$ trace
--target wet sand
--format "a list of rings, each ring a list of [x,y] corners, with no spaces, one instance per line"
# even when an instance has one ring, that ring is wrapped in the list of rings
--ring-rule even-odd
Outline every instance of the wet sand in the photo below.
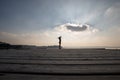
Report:
[[[25,50],[16,50],[10,49],[12,50],[0,50],[0,79],[5,80],[21,80],[22,78],[27,79],[34,80],[38,79],[47,80],[62,80],[60,79],[67,80],[81,80],[79,79],[86,80],[102,80],[100,79],[107,80],[119,80],[120,78],[120,50],[115,50],[97,49],[64,49],[60,50],[54,49],[43,49]]]

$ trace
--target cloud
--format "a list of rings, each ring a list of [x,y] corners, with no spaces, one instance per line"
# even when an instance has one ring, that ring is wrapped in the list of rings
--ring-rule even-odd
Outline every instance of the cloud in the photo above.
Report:
[[[66,25],[66,27],[68,30],[75,31],[85,31],[88,27],[89,26],[83,25]]]
[[[70,32],[68,31],[75,32],[85,32],[83,31],[90,32],[95,32],[99,31],[99,30],[95,28],[90,25],[86,24],[79,24],[71,23],[68,23],[60,25],[54,28],[59,31],[63,31]]]
[[[15,37],[18,35],[12,33],[4,32],[0,32],[1,37],[2,36],[7,36],[5,35],[12,37],[10,36]]]
[[[120,3],[117,3],[107,9],[105,12],[105,16],[110,17],[117,17],[115,16],[119,17],[117,16],[120,12]]]
[[[19,33],[19,34],[7,32],[0,32],[0,37],[1,35],[0,40],[0,41],[9,42],[7,43],[16,44],[26,44],[30,45],[28,44],[34,45],[38,45],[44,43],[44,39],[43,41],[44,37],[43,39],[43,34],[37,33]]]
[[[119,22],[120,23],[120,16],[119,16],[119,13],[120,13],[120,2],[114,4],[113,5],[106,9],[106,11],[104,12],[104,18],[102,19],[103,21],[102,24],[100,24],[101,25],[101,27],[103,26],[103,29],[105,27],[108,28],[108,29],[106,29],[106,32],[109,28],[115,27],[116,26],[119,27],[120,26]],[[105,30],[105,29],[104,29]]]

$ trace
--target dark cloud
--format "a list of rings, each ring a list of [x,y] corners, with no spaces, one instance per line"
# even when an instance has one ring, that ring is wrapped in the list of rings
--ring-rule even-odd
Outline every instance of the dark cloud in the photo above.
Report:
[[[87,25],[72,25],[68,24],[70,25],[66,25],[66,27],[68,30],[75,31],[83,31],[87,30],[89,26]]]

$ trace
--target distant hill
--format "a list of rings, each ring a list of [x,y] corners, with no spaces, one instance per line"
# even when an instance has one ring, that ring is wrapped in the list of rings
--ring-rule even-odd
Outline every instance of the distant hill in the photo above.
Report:
[[[28,45],[12,45],[8,43],[4,42],[0,42],[0,49],[58,49],[58,45],[48,46],[42,46]]]
[[[12,46],[8,43],[4,42],[0,42],[0,49],[8,49]]]
[[[2,42],[0,40],[0,45],[3,44],[8,44],[10,43]]]

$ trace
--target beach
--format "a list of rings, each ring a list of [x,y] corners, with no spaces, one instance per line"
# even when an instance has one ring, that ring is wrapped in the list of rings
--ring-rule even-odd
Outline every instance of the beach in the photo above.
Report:
[[[0,50],[0,78],[4,80],[13,78],[16,80],[20,79],[21,76],[25,76],[23,77],[28,78],[33,79],[31,78],[37,79],[41,78],[44,80],[53,80],[60,79],[67,80],[65,79],[72,80],[76,80],[80,79],[85,80],[98,80],[97,78],[108,80],[113,80],[120,79],[119,74],[120,76],[120,50],[118,49],[61,49],[63,50],[55,49],[40,49],[22,50],[9,49],[7,50]]]

